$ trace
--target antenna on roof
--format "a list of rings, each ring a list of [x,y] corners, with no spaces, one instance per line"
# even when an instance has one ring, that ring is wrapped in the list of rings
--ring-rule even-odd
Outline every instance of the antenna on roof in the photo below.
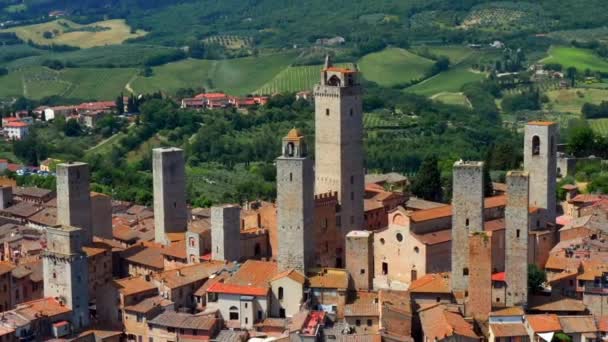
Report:
[[[325,63],[324,68],[327,69],[333,66],[331,59],[331,57],[328,53],[325,58]]]

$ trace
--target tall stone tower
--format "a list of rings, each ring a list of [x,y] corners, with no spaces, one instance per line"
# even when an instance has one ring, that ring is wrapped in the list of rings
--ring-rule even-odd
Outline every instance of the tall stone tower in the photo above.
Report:
[[[373,248],[373,233],[366,231],[352,231],[346,235],[346,268],[348,271],[353,282],[353,287],[358,290],[370,290],[373,286],[374,265]]]
[[[472,162],[459,161],[454,164],[453,171],[452,227],[452,272],[451,276],[452,288],[453,292],[467,292],[469,269],[469,234],[482,232],[484,223],[483,216],[484,203],[483,162]]]
[[[506,180],[507,186],[507,202],[505,212],[505,271],[507,290],[505,302],[507,306],[518,306],[527,304],[528,284],[528,241],[529,211],[528,207],[529,199],[529,184],[530,178],[527,172],[512,171],[507,174]]]
[[[489,314],[492,310],[492,264],[491,233],[481,232],[476,232],[469,235],[469,249],[470,271],[468,288],[469,294],[465,307],[465,311],[467,316],[483,320],[487,320]]]
[[[557,124],[553,122],[546,122],[537,121],[529,122],[525,127],[524,156],[524,169],[529,173],[530,181],[530,206],[536,207],[541,209],[541,222],[537,225],[544,227],[545,223],[555,223],[556,215],[556,205],[557,147],[559,130]]]
[[[154,200],[155,242],[162,244],[169,244],[170,240],[166,236],[167,233],[179,233],[187,231],[188,212],[187,214],[186,200],[185,167],[183,150],[176,148],[157,148],[153,150],[153,180]]]
[[[82,232],[79,234],[83,240],[83,245],[89,244],[92,240],[92,215],[89,183],[90,179],[89,168],[88,164],[79,162],[57,164],[56,168],[57,176],[57,224],[81,228]]]
[[[337,191],[340,206],[339,223],[344,237],[349,231],[362,229],[364,221],[364,190],[363,133],[362,90],[357,79],[359,72],[345,68],[333,67],[328,57],[321,75],[321,82],[314,87],[315,107],[315,193],[320,194]]]
[[[212,249],[212,260],[238,261],[241,256],[240,233],[240,214],[241,208],[233,205],[224,205],[222,206],[216,206],[211,208],[211,227]]]
[[[307,267],[314,266],[314,225],[314,175],[312,162],[308,157],[307,147],[304,136],[294,127],[283,140],[283,148],[282,155],[276,159],[277,173],[277,186],[278,252],[278,266],[281,271],[293,268],[305,274]]]
[[[87,256],[82,250],[82,239],[83,229],[69,226],[58,226],[47,229],[47,248],[43,253],[44,296],[57,298],[72,310],[72,323],[77,330],[83,329],[89,325],[89,304],[88,269]]]

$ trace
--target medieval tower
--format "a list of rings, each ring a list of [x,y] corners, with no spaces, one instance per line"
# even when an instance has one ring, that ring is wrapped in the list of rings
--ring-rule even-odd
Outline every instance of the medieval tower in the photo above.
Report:
[[[556,192],[557,160],[558,125],[553,122],[530,122],[525,126],[524,157],[524,169],[529,173],[530,193],[530,201],[529,205],[541,209],[541,221],[535,225],[539,228],[544,228],[545,223],[555,223],[556,215]]]
[[[358,71],[345,68],[334,67],[328,56],[321,74],[321,82],[314,87],[315,107],[315,192],[319,194],[331,192],[337,192],[340,206],[339,225],[344,237],[349,231],[362,229],[364,216],[364,190],[363,133],[362,90],[357,79]]]
[[[373,233],[368,231],[352,231],[347,234],[345,243],[346,255],[346,268],[350,275],[354,288],[358,290],[370,290],[373,286],[374,264],[373,237]]]
[[[529,177],[527,172],[512,171],[507,174],[506,180],[507,186],[507,201],[505,213],[505,271],[507,290],[505,301],[507,306],[520,306],[527,304],[528,282],[528,241],[529,211],[528,207],[529,199]]]
[[[469,263],[469,235],[482,232],[484,223],[483,217],[484,201],[483,166],[483,162],[469,162],[459,161],[454,164],[453,171],[452,230],[452,255],[451,264],[452,276],[451,274],[452,290],[455,292],[466,293],[468,287]]]
[[[283,148],[282,155],[276,159],[277,173],[277,199],[278,239],[279,243],[278,250],[278,268],[282,271],[292,268],[304,273],[307,267],[314,266],[314,246],[313,235],[314,216],[314,177],[312,161],[308,157],[307,147],[304,136],[294,127],[283,140]]]
[[[211,208],[211,230],[212,260],[238,261],[241,255],[240,232],[240,216],[241,208],[234,205],[224,205],[220,206],[215,206]]]
[[[89,183],[90,179],[89,168],[88,164],[79,162],[57,164],[56,168],[57,176],[57,224],[61,225],[77,227],[83,229],[79,234],[83,240],[83,245],[89,244],[92,240],[92,215]]]
[[[154,200],[155,242],[163,244],[169,244],[166,233],[181,233],[187,231],[188,212],[187,214],[186,199],[185,168],[183,150],[176,148],[157,148],[153,150],[153,180]]]
[[[47,248],[43,253],[43,263],[44,297],[57,298],[72,310],[72,323],[77,331],[89,325],[89,307],[88,268],[87,257],[82,248],[82,236],[84,229],[60,225],[46,229],[47,239]]]

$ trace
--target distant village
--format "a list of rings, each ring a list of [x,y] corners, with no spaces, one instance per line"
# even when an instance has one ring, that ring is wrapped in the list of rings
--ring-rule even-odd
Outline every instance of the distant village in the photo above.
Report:
[[[17,186],[13,180],[0,178],[0,341],[122,341],[145,342],[194,341],[425,341],[547,341],[595,342],[608,339],[608,196],[579,193],[578,186],[565,185],[566,200],[557,199],[557,178],[573,173],[579,160],[563,154],[558,145],[559,126],[554,122],[536,121],[525,124],[523,169],[508,172],[505,183],[494,183],[491,196],[484,196],[484,162],[459,160],[453,167],[453,201],[447,205],[410,196],[408,178],[398,173],[366,174],[364,164],[362,90],[357,70],[333,66],[328,57],[315,90],[296,95],[315,102],[314,161],[305,135],[296,127],[284,133],[281,150],[276,151],[277,195],[275,202],[228,203],[207,208],[190,207],[186,202],[185,152],[178,148],[153,148],[153,208],[115,200],[109,196],[90,191],[90,167],[85,163],[48,160],[38,170],[56,174],[57,190]],[[222,93],[209,93],[182,100],[182,108],[243,108],[267,104],[268,97],[235,98]],[[37,109],[47,121],[60,115],[77,117],[87,126],[95,124],[93,117],[115,110],[116,103],[104,102]],[[20,139],[24,135],[9,130],[33,124],[27,116],[17,116],[2,123],[9,139]],[[0,160],[0,169],[20,170],[19,166]],[[542,272],[547,279],[535,279]]]

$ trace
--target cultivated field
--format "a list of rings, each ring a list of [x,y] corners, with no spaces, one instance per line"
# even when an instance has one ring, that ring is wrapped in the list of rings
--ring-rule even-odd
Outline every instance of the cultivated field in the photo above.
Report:
[[[255,93],[262,94],[271,94],[287,92],[294,92],[312,90],[313,86],[319,82],[320,78],[320,72],[323,67],[322,65],[311,65],[309,66],[290,66],[283,70],[270,81],[258,89]],[[353,68],[352,64],[337,64],[339,66]]]
[[[424,56],[426,52],[438,57],[441,56],[445,56],[449,58],[452,65],[460,63],[475,53],[478,53],[478,51],[462,45],[446,45],[442,46],[423,46],[415,48],[412,51],[418,54]]]
[[[571,89],[561,89],[549,91],[545,94],[549,97],[550,101],[546,108],[558,112],[581,113],[581,109],[584,103],[588,103],[599,104],[600,102],[608,100],[608,90],[603,89],[581,88],[575,88]]]
[[[220,45],[228,49],[234,49],[249,48],[253,47],[253,39],[249,37],[245,37],[230,35],[220,35],[216,36],[209,37],[203,40],[206,44],[215,44]]]
[[[139,30],[133,33],[130,27],[126,24],[125,20],[119,19],[96,22],[88,25],[81,25],[65,19],[59,19],[54,21],[38,24],[11,28],[0,32],[15,32],[19,38],[25,41],[32,41],[37,44],[42,45],[48,45],[55,44],[75,46],[82,48],[87,48],[98,46],[120,44],[128,39],[143,36],[147,32]]]
[[[459,66],[444,72],[443,72],[429,79],[406,89],[405,91],[427,96],[431,96],[438,93],[447,92],[459,92],[464,84],[481,80],[487,76],[483,73],[478,73],[471,71],[465,66]]]
[[[601,119],[596,119],[588,120],[589,123],[592,129],[598,133],[604,136],[608,136],[608,118],[603,118]]]
[[[364,77],[383,86],[393,86],[408,83],[409,81],[423,77],[433,64],[432,60],[419,56],[403,49],[393,48],[389,48],[379,52],[369,54],[361,58],[358,63]]]
[[[464,94],[460,92],[442,92],[431,96],[431,99],[442,102],[447,104],[458,105],[469,107],[472,106]]]
[[[575,67],[580,71],[587,69],[604,72],[608,72],[608,60],[604,59],[597,55],[591,50],[571,47],[557,46],[552,46],[548,53],[550,56],[540,61],[543,63],[557,63],[562,64],[565,68],[570,67]]]

